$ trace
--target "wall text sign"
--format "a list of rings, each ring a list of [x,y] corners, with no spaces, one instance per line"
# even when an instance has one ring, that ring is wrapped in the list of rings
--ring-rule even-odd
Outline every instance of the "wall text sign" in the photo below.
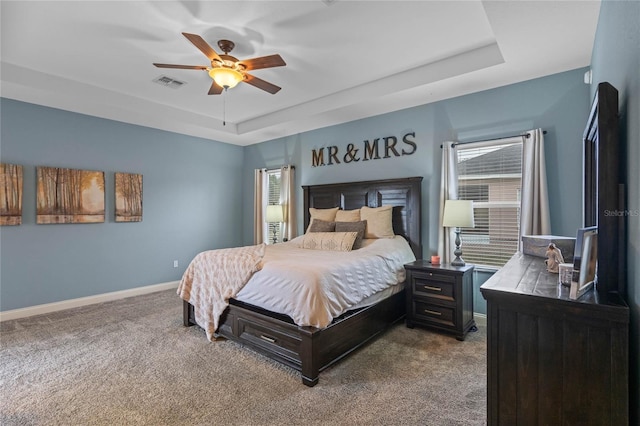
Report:
[[[346,152],[340,152],[339,146],[330,146],[312,150],[312,167],[354,162],[374,160],[411,155],[416,152],[417,146],[415,139],[415,132],[411,132],[403,135],[400,142],[396,136],[389,136],[381,138],[376,138],[371,141],[365,139],[361,148],[357,148],[355,144],[349,143],[346,148]]]

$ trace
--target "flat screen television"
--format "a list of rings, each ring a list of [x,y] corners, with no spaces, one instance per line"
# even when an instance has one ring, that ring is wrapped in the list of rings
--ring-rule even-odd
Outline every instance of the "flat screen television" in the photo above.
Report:
[[[598,84],[583,137],[583,227],[597,227],[597,277],[596,289],[600,298],[605,301],[615,294],[625,299],[626,285],[626,241],[625,222],[623,206],[624,198],[624,177],[620,154],[618,103],[618,92],[610,83],[604,82]]]

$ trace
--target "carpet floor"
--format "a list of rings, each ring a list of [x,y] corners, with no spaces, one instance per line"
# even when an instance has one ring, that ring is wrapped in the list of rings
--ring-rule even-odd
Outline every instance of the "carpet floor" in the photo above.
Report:
[[[486,329],[482,326],[462,343],[451,336],[419,328],[409,329],[399,323],[377,339],[321,373],[319,384],[312,388],[304,386],[297,372],[230,341],[208,342],[202,328],[182,326],[182,302],[172,290],[0,323],[0,425],[27,425],[484,425],[486,421]]]

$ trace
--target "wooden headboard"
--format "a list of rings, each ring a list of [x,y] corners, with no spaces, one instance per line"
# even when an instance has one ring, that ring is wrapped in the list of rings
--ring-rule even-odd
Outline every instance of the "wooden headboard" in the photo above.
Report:
[[[358,209],[363,206],[374,207],[389,205],[393,206],[393,226],[395,234],[403,236],[409,243],[417,259],[422,259],[421,224],[421,185],[422,177],[342,183],[332,184],[303,186],[304,208],[304,231],[308,226],[310,221],[309,208],[332,208],[337,206],[344,210]]]

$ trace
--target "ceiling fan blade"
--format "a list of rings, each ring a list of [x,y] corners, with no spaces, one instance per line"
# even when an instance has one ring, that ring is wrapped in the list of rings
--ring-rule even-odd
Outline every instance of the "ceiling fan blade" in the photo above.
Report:
[[[201,51],[212,61],[214,60],[221,61],[221,59],[217,53],[213,49],[201,36],[194,34],[187,33],[183,32],[182,34],[193,44]]]
[[[281,88],[266,81],[258,78],[247,73],[244,73],[245,77],[244,82],[266,91],[272,94],[277,93]]]
[[[218,95],[222,93],[223,89],[222,87],[218,85],[215,81],[212,81],[212,84],[209,90],[208,95]]]
[[[243,60],[239,61],[239,63],[245,66],[247,70],[261,69],[281,66],[285,66],[286,64],[280,55],[276,54],[272,55],[266,56]]]
[[[182,69],[186,69],[205,70],[209,68],[205,66],[180,65],[172,64],[170,64],[154,63],[155,66],[161,68],[167,68]]]

